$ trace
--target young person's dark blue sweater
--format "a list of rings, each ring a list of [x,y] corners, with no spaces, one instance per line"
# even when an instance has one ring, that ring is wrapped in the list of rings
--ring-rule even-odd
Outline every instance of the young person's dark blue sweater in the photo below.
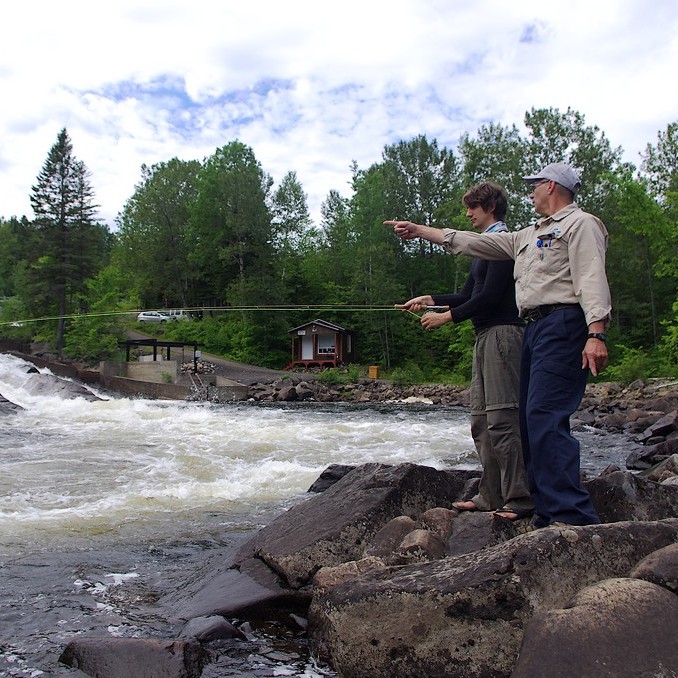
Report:
[[[455,324],[471,318],[476,332],[491,326],[502,325],[524,325],[519,317],[515,299],[513,272],[514,262],[510,260],[500,261],[491,261],[475,258],[472,262],[470,273],[461,291],[454,294],[431,295],[436,305],[448,305],[452,311],[452,317]]]

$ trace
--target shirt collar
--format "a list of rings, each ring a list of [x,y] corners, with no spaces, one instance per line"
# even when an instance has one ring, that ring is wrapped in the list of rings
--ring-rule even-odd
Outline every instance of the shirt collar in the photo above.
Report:
[[[561,220],[565,218],[569,215],[574,211],[580,209],[578,205],[573,202],[562,208],[557,212],[552,215],[544,217],[536,222],[534,225],[535,228],[538,228],[548,223]]]
[[[509,229],[503,221],[498,221],[493,224],[487,227],[482,233],[484,234],[498,232],[507,232]]]

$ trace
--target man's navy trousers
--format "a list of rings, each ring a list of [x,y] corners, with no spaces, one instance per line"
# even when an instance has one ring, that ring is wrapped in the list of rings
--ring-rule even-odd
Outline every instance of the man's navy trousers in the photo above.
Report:
[[[523,452],[536,511],[536,521],[545,525],[560,522],[577,525],[596,524],[600,521],[587,492],[582,486],[580,478],[580,445],[570,431],[570,417],[580,405],[587,384],[588,370],[582,368],[582,350],[587,340],[588,328],[580,306],[569,306],[552,311],[543,317],[528,323],[525,329],[522,348],[520,384],[520,421]]]

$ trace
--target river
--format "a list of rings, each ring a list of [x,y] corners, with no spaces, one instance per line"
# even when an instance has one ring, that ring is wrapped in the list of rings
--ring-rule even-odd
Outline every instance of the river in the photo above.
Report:
[[[232,549],[288,507],[304,499],[309,486],[328,465],[413,462],[440,468],[478,468],[466,410],[455,408],[327,405],[261,406],[246,403],[227,405],[122,398],[95,390],[102,401],[30,395],[24,387],[29,365],[18,358],[0,353],[0,395],[25,408],[17,414],[0,417],[0,676],[70,676],[83,674],[58,663],[58,657],[69,641],[79,636],[175,637],[180,629],[171,626],[152,604],[161,594],[181,585],[211,551]],[[305,641],[279,629],[254,629],[208,676],[334,676],[326,667],[317,666],[305,651]],[[581,434],[583,469],[595,473],[610,462],[621,463],[629,450],[621,436],[603,436],[590,432]]]

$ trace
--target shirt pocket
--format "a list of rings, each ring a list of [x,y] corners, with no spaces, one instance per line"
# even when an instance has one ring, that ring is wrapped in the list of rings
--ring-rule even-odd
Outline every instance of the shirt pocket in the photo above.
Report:
[[[524,278],[530,269],[530,248],[533,247],[534,243],[526,242],[518,249],[515,257],[514,274],[514,278],[517,280]]]
[[[567,244],[563,238],[560,229],[555,228],[553,232],[548,232],[538,235],[535,241],[535,261],[540,271],[559,271],[568,264],[568,251]]]

